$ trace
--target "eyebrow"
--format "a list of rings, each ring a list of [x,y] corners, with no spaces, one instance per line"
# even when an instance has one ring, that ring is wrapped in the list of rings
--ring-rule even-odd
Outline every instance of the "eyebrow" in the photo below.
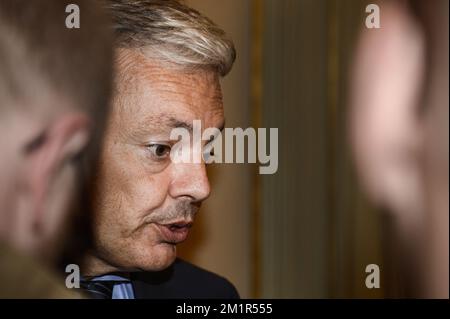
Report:
[[[155,115],[147,116],[144,122],[147,123],[154,123],[150,126],[153,128],[149,128],[149,125],[141,125],[136,129],[140,133],[147,133],[152,130],[156,128],[168,131],[175,128],[186,128],[191,134],[193,131],[193,123],[188,122],[169,115],[163,114]],[[218,128],[222,132],[225,127],[225,121],[223,121]]]
[[[173,117],[170,117],[165,120],[165,126],[171,128],[184,128],[191,132],[193,131],[193,127],[192,123],[190,123],[177,119]]]

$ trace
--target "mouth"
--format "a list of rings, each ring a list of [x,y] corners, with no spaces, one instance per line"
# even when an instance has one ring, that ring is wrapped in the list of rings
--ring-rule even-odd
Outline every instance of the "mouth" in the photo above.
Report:
[[[162,242],[173,244],[178,244],[185,241],[194,222],[180,221],[176,221],[178,222],[174,222],[162,224],[155,224],[159,230],[162,238]]]

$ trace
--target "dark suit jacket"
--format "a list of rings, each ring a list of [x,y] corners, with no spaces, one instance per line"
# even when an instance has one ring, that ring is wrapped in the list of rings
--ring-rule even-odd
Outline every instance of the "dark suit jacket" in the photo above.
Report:
[[[137,299],[230,299],[235,299],[239,298],[238,292],[232,284],[224,278],[184,261],[180,259],[178,259],[168,268],[159,272],[138,272],[130,274],[136,300]]]
[[[5,243],[0,241],[0,299],[6,298],[9,299],[39,299],[43,298],[48,299],[62,299],[83,298],[83,295],[74,289],[67,289],[64,285],[65,279],[57,274],[51,271],[33,259],[20,253]]]

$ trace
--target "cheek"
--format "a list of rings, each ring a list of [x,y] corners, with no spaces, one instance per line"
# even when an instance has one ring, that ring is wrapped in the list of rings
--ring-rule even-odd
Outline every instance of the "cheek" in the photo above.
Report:
[[[121,238],[129,236],[137,228],[141,225],[143,217],[150,214],[164,203],[167,196],[170,183],[170,175],[167,170],[154,174],[141,163],[128,153],[121,156],[109,156],[108,160],[103,160],[101,165],[100,174],[97,183],[97,198],[95,202],[95,208],[97,219],[97,223],[104,229],[103,224],[108,224],[109,231],[115,230],[120,232]]]
[[[132,177],[130,175],[123,184],[121,194],[124,200],[125,207],[132,210],[140,217],[144,217],[150,214],[154,210],[162,206],[167,198],[170,182],[169,176],[165,171],[158,174],[153,174],[143,169],[137,174]]]
[[[176,246],[166,244],[160,242],[159,232],[155,229],[153,225],[147,225],[133,232],[129,237],[120,239],[116,238],[111,238],[104,243],[103,248],[106,248],[106,256],[116,261],[114,262],[124,268],[134,269],[136,268],[147,271],[157,271],[167,268],[176,259]]]
[[[176,258],[176,246],[163,243],[160,242],[159,232],[151,224],[132,236],[134,237],[129,241],[126,255],[132,260],[132,266],[138,266],[143,269],[150,271],[155,271],[164,269],[170,265]]]

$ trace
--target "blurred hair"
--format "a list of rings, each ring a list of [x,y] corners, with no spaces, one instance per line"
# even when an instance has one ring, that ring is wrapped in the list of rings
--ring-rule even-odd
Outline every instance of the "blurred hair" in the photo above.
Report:
[[[87,0],[77,0],[76,4],[80,7],[80,28],[70,29],[66,27],[65,21],[68,14],[65,10],[67,5],[74,1],[64,0],[0,0],[0,112],[25,108],[25,112],[37,107],[39,96],[48,92],[55,93],[70,101],[72,106],[89,114],[95,127],[91,134],[91,146],[87,151],[90,163],[96,154],[108,109],[111,87],[113,53],[112,48],[112,36],[108,19],[101,9],[98,3]],[[53,105],[47,112],[52,112],[67,105]],[[45,112],[40,109],[34,111]]]
[[[236,57],[234,45],[224,32],[209,19],[193,9],[176,0],[105,0],[105,6],[111,12],[116,34],[116,46],[120,48],[139,48],[148,56],[188,68],[211,68],[224,77],[230,70]]]
[[[93,115],[97,117],[104,117],[110,89],[111,67],[112,56],[111,47],[111,37],[106,18],[96,3],[88,0],[75,1],[80,8],[81,25],[79,29],[66,29],[65,20],[68,14],[65,10],[66,6],[74,1],[62,0],[0,0],[0,87],[5,95],[9,95],[11,104],[18,100],[33,101],[36,87],[43,89],[54,90],[73,100],[76,107],[88,110]],[[27,107],[32,107],[34,103],[19,103]]]

